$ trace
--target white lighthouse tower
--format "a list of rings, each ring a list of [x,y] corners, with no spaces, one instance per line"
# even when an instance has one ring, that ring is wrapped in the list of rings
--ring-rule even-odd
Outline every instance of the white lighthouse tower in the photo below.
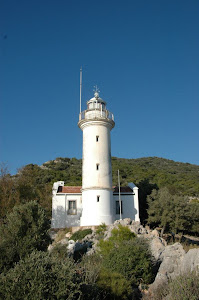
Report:
[[[99,92],[96,87],[94,97],[87,101],[87,109],[80,113],[78,125],[83,132],[83,148],[82,171],[82,215],[80,219],[80,226],[97,225],[104,223],[108,225],[113,223],[114,219],[113,212],[113,199],[112,178],[111,155],[111,148],[110,131],[115,126],[114,117],[106,108],[106,102],[99,97]]]

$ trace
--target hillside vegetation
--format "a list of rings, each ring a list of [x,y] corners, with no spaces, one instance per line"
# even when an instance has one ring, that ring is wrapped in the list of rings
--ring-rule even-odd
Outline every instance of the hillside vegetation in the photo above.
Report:
[[[186,163],[175,162],[171,160],[156,157],[152,157],[135,159],[128,159],[113,157],[112,162],[113,185],[117,185],[117,170],[120,169],[120,178],[122,187],[130,182],[134,182],[139,188],[140,212],[142,222],[146,222],[148,215],[147,211],[148,207],[147,196],[151,194],[153,189],[159,190],[165,187],[171,195],[177,195],[182,197],[186,196],[194,202],[198,203],[199,191],[199,166]],[[0,220],[17,204],[22,204],[33,200],[37,200],[41,206],[46,209],[49,217],[51,216],[51,194],[53,181],[64,181],[66,185],[81,185],[82,163],[82,159],[70,158],[60,158],[44,163],[41,167],[34,164],[25,165],[16,175],[11,176],[4,166],[1,168],[0,189]]]

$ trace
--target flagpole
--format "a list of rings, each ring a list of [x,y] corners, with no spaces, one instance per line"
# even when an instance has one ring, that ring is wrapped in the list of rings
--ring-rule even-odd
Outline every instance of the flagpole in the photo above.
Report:
[[[122,213],[121,200],[120,186],[120,181],[119,168],[118,170],[118,180],[119,194],[119,199],[120,213],[120,220],[122,220]]]

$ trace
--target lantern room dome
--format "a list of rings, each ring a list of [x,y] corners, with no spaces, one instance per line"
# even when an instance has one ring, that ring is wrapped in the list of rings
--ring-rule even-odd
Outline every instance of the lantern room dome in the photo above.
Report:
[[[99,97],[99,93],[100,92],[96,91],[95,90],[94,97],[87,101],[87,109],[93,109],[100,108],[102,106],[103,111],[105,108],[106,110],[106,103],[103,99]]]

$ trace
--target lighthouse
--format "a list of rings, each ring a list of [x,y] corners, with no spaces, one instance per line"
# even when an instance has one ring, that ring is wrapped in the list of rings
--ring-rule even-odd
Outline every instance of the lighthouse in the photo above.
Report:
[[[113,223],[114,219],[113,212],[113,196],[112,177],[111,154],[111,140],[110,133],[115,125],[113,114],[107,110],[105,101],[99,97],[99,92],[97,87],[94,94],[94,97],[87,101],[87,110],[80,112],[78,125],[83,133],[83,146],[82,169],[82,214],[80,220],[80,225],[82,226],[99,225],[103,223],[108,225]]]

